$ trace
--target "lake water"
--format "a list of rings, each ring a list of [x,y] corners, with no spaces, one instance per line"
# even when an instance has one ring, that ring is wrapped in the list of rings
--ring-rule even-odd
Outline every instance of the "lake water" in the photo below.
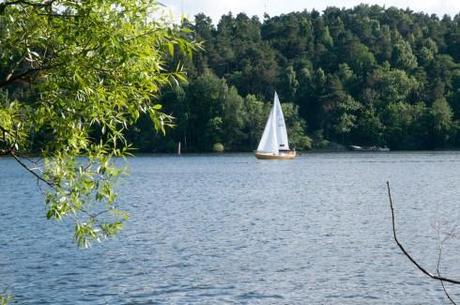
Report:
[[[130,219],[121,235],[85,250],[78,250],[72,241],[72,230],[64,224],[45,220],[43,202],[34,180],[11,159],[0,159],[0,289],[7,288],[18,304],[348,304],[441,304],[446,301],[439,283],[427,279],[402,255],[392,239],[390,214],[385,182],[391,180],[401,239],[413,255],[430,271],[435,271],[438,245],[433,223],[441,223],[442,230],[450,230],[459,218],[460,152],[438,153],[383,153],[305,154],[292,161],[258,161],[250,154],[175,156],[144,156],[128,159],[131,175],[119,182],[120,201],[130,213]],[[453,239],[445,243],[442,269],[445,276],[460,277],[460,241]],[[460,300],[460,289],[448,286],[453,296]]]

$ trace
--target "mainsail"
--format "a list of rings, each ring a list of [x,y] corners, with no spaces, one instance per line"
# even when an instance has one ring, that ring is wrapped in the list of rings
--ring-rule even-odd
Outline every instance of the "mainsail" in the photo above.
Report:
[[[288,138],[287,133],[284,117],[278,96],[276,92],[275,91],[274,104],[274,109],[276,109],[276,131],[277,141],[279,146],[279,150],[289,150]]]
[[[288,140],[285,122],[284,117],[277,93],[275,91],[274,103],[267,121],[261,140],[256,151],[269,153],[278,154],[280,150],[289,150]]]

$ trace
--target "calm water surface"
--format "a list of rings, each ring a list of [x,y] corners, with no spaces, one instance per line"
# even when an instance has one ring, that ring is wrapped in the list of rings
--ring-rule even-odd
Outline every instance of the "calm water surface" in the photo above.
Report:
[[[194,156],[145,156],[128,159],[131,175],[119,182],[120,200],[130,213],[130,220],[120,236],[86,250],[78,250],[72,242],[71,228],[61,223],[46,221],[42,198],[33,179],[10,159],[0,159],[0,288],[7,287],[18,304],[324,304],[443,304],[445,300],[440,286],[421,275],[396,248],[392,239],[390,217],[385,185],[386,179],[392,182],[401,238],[413,254],[430,270],[435,270],[437,254],[437,239],[433,225],[438,222],[448,231],[459,218],[460,153],[306,154],[292,161],[258,161],[250,154]],[[443,269],[447,276],[460,275],[460,242],[452,239],[445,245]],[[449,286],[453,295],[460,297],[460,290]]]

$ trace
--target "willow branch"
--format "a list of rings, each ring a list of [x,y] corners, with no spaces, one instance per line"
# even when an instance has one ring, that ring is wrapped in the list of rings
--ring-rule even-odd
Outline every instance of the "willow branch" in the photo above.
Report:
[[[22,73],[16,75],[12,75],[10,74],[6,80],[2,81],[0,81],[0,88],[9,85],[14,82],[20,80],[22,80],[24,77],[36,72],[43,70],[46,70],[46,68],[33,68],[35,69],[30,69]]]
[[[7,135],[10,131],[0,125],[0,131],[2,131],[2,142],[6,145],[8,144],[7,137]],[[0,149],[0,154],[9,154],[11,151],[11,147],[7,147],[9,148]]]
[[[8,130],[7,129],[0,125],[0,130],[5,133],[8,133],[10,131]]]
[[[39,180],[43,182],[52,188],[55,188],[55,185],[51,182],[45,179],[34,171],[29,168],[12,150],[10,153],[13,158],[24,168]]]
[[[428,271],[415,260],[404,247],[399,240],[397,236],[395,216],[393,201],[392,199],[390,185],[387,180],[387,187],[390,206],[392,218],[392,223],[393,237],[396,243],[405,256],[424,274],[433,279],[438,280],[442,282],[446,282],[454,284],[460,284],[460,280],[451,279],[434,274]]]
[[[1,3],[1,6],[5,6],[4,7],[12,5],[24,5],[36,7],[48,7],[52,5],[55,0],[46,1],[42,3],[38,3],[30,1],[22,0],[18,0],[16,1],[12,1]]]
[[[42,13],[37,15],[42,16],[43,16],[59,18],[81,18],[86,16],[84,15],[67,14],[49,13]]]

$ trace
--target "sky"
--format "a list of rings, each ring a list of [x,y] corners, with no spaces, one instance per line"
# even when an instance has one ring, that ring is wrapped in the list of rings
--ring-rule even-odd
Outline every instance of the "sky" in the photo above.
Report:
[[[434,13],[440,16],[447,14],[453,16],[460,13],[460,0],[374,0],[372,1],[360,0],[279,0],[160,0],[173,14],[179,16],[183,13],[186,16],[192,19],[198,13],[202,12],[211,17],[215,25],[222,15],[231,12],[235,14],[243,12],[250,16],[257,15],[262,17],[265,11],[271,16],[273,16],[294,11],[302,11],[306,9],[310,11],[314,9],[321,11],[330,6],[351,8],[361,3],[371,4],[376,4],[387,7],[395,6],[404,9],[408,7],[413,11],[418,12],[422,11],[430,14]]]

